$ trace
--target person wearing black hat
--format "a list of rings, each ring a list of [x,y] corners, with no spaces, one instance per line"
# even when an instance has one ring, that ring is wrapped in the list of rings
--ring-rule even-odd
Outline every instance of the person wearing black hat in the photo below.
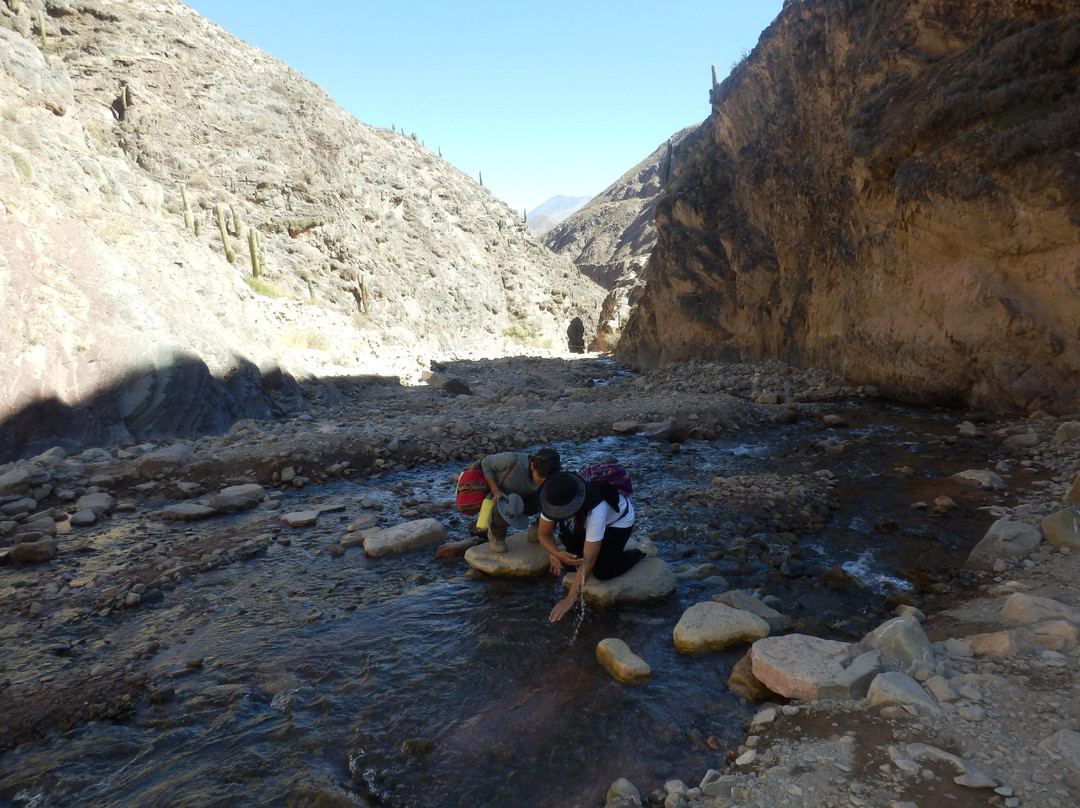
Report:
[[[492,510],[487,536],[489,545],[493,551],[504,554],[507,550],[505,538],[510,524],[520,531],[521,520],[538,513],[539,508],[537,496],[540,488],[549,477],[559,471],[561,464],[558,452],[547,446],[530,453],[518,452],[505,452],[488,455],[482,459],[481,465],[491,496],[497,507]],[[535,541],[536,529],[527,524],[531,540]],[[520,499],[509,500],[510,496],[516,494]]]
[[[580,475],[569,472],[560,472],[551,476],[540,491],[539,542],[549,554],[551,573],[561,575],[564,566],[575,567],[576,572],[568,594],[550,611],[549,620],[556,623],[571,609],[591,574],[601,581],[616,577],[631,569],[645,554],[638,549],[626,550],[625,546],[631,534],[635,518],[632,503],[615,487],[602,482],[586,482]],[[559,538],[567,550],[563,551],[556,546],[554,533],[556,523],[560,524]]]

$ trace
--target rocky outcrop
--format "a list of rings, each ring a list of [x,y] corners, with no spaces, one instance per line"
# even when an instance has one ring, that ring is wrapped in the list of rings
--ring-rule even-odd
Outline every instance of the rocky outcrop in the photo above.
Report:
[[[25,0],[0,6],[0,265],[0,309],[4,312],[0,359],[6,378],[0,390],[0,460],[41,451],[48,437],[70,449],[154,437],[220,433],[241,418],[268,419],[304,405],[296,379],[382,374],[415,378],[432,352],[562,347],[567,323],[577,315],[594,329],[604,290],[543,248],[514,211],[412,137],[363,125],[336,105],[323,90],[286,66],[224,32],[176,0],[67,3]],[[259,276],[250,257],[253,236]]]
[[[855,383],[873,383],[886,395],[917,402],[958,403],[989,409],[1073,411],[1080,391],[1080,348],[1075,331],[1080,314],[1076,269],[1080,256],[1080,166],[1073,153],[1080,124],[1080,15],[1069,0],[991,0],[973,5],[920,0],[891,3],[810,0],[788,3],[753,51],[711,95],[712,114],[679,152],[671,181],[656,210],[657,244],[648,266],[648,284],[618,346],[617,356],[644,369],[696,356],[734,360],[768,359],[833,368]]]
[[[644,160],[625,174],[580,210],[544,234],[543,241],[553,252],[570,258],[584,274],[608,290],[599,318],[593,348],[603,351],[613,348],[644,285],[643,272],[656,241],[654,222],[655,208],[677,159],[681,145],[698,127],[692,126],[679,131]]]

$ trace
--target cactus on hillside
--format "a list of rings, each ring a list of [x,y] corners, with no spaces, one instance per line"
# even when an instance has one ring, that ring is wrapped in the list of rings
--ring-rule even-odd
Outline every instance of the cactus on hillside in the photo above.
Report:
[[[180,187],[182,200],[185,228],[194,231],[194,220],[191,208],[189,202],[186,189],[186,185],[182,184]]]
[[[45,21],[45,11],[43,9],[39,11],[38,22],[39,36],[40,34],[43,46],[46,42],[47,36]]]
[[[219,230],[223,243],[227,261],[231,264],[235,262],[235,253],[232,247],[226,227],[222,205],[216,205],[215,209]]]
[[[242,222],[236,207],[230,202],[230,210],[233,228],[232,234],[238,237],[241,235]]]
[[[262,263],[258,232],[255,228],[250,228],[248,235],[248,243],[251,260],[253,277],[260,277],[262,273]]]
[[[18,0],[7,0],[7,6],[12,12],[17,14],[19,10],[19,4]]]

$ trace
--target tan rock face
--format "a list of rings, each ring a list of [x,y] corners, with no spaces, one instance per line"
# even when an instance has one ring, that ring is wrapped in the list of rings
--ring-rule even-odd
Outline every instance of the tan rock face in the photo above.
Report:
[[[1016,0],[950,5],[937,0],[906,0],[844,8],[824,3],[789,3],[754,51],[713,94],[712,112],[701,133],[678,154],[669,192],[656,207],[657,244],[647,269],[648,285],[619,342],[617,356],[645,369],[694,356],[731,359],[773,359],[837,369],[854,382],[875,384],[887,395],[914,401],[965,404],[987,408],[1075,410],[1080,386],[1080,306],[1075,268],[1080,260],[1080,169],[1069,151],[1080,101],[1074,66],[1054,48],[1076,32],[1075,4],[1062,0],[1033,4]]]

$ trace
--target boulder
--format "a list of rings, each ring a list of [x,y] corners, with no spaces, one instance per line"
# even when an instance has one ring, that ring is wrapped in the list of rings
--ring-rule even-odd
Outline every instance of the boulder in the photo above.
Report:
[[[873,680],[881,670],[881,653],[877,651],[868,651],[858,656],[836,676],[820,683],[818,687],[818,698],[859,699],[865,697]]]
[[[46,537],[35,541],[18,543],[9,548],[7,552],[7,558],[12,561],[27,563],[39,563],[51,560],[56,556],[58,549],[57,543],[54,538]]]
[[[219,513],[216,509],[206,504],[194,502],[183,502],[168,506],[159,513],[163,521],[193,521],[209,517]]]
[[[768,636],[770,629],[766,621],[754,614],[711,601],[696,603],[685,611],[673,631],[675,650],[684,653],[711,652],[736,644],[755,641]]]
[[[320,513],[318,510],[306,510],[287,513],[280,516],[282,523],[289,527],[296,528],[312,526],[316,524]]]
[[[435,518],[426,518],[403,523],[383,529],[373,531],[364,538],[365,554],[370,557],[380,557],[402,553],[414,549],[441,544],[445,538],[445,527]]]
[[[1043,530],[1025,523],[1001,519],[993,523],[979,543],[973,548],[964,564],[964,569],[992,571],[995,560],[1002,559],[1009,560],[1021,558],[1027,555],[1041,543],[1043,536]]]
[[[0,475],[0,496],[5,496],[23,493],[32,485],[32,476],[29,471],[24,468],[15,468]]]
[[[178,443],[152,451],[140,457],[137,464],[139,473],[146,478],[151,478],[158,474],[172,472],[189,464],[193,460],[193,455],[189,447],[182,443]]]
[[[1009,631],[994,632],[968,635],[963,640],[971,646],[976,656],[986,656],[1003,658],[1011,656],[1016,653],[1018,646],[1016,635]]]
[[[746,590],[731,590],[711,596],[710,600],[727,605],[733,608],[752,613],[763,619],[769,624],[771,632],[782,631],[790,626],[791,619],[769,606]]]
[[[1063,500],[1066,504],[1075,505],[1080,505],[1080,473],[1078,473],[1069,490],[1065,495]]]
[[[624,574],[613,579],[605,580],[590,578],[585,585],[584,598],[587,605],[599,608],[609,608],[617,605],[650,603],[665,599],[675,591],[676,580],[673,572],[665,562],[655,557],[645,557]],[[563,590],[569,591],[574,575],[569,573],[563,577]]]
[[[913,713],[923,715],[938,713],[941,709],[926,690],[912,678],[900,672],[886,672],[877,675],[871,683],[867,693],[868,702],[874,706],[897,705]]]
[[[727,682],[729,689],[738,696],[751,701],[760,701],[772,698],[775,694],[759,680],[753,674],[751,657],[749,651],[733,666]]]
[[[262,486],[255,484],[243,484],[227,487],[218,493],[213,495],[209,499],[209,504],[219,511],[225,513],[246,510],[254,507],[266,499],[266,493]]]
[[[905,615],[888,620],[868,634],[859,642],[858,647],[861,651],[879,650],[883,658],[899,660],[903,663],[924,662],[932,657],[930,642],[921,625],[913,615]]]
[[[997,473],[987,470],[973,470],[968,470],[952,475],[951,479],[964,483],[977,486],[982,489],[995,490],[1002,490],[1006,488],[1005,482]]]
[[[116,502],[112,496],[103,492],[87,494],[78,499],[75,506],[77,510],[90,510],[98,516],[110,513],[115,508]]]
[[[549,571],[549,556],[539,543],[528,541],[524,531],[506,536],[507,553],[496,553],[486,540],[465,550],[464,555],[465,561],[473,568],[488,575],[499,577],[528,577],[542,575]]]
[[[1061,729],[1039,743],[1041,749],[1062,759],[1062,764],[1076,773],[1080,773],[1080,732],[1069,729]]]
[[[1080,422],[1075,421],[1062,423],[1058,426],[1052,439],[1052,444],[1059,444],[1076,441],[1080,440]]]
[[[809,700],[816,699],[820,683],[833,680],[842,672],[851,647],[848,643],[839,642],[801,634],[791,634],[757,640],[751,648],[752,669],[755,676],[769,689],[781,696]]]
[[[1017,592],[1009,596],[1001,608],[1000,613],[1005,618],[1026,624],[1030,624],[1047,620],[1063,619],[1080,626],[1080,609],[1072,607],[1050,598],[1035,596]]]
[[[607,638],[598,643],[595,651],[596,659],[607,672],[617,681],[624,684],[634,684],[648,680],[651,676],[651,668],[643,659],[635,654],[623,640],[615,638]]]
[[[1056,547],[1069,547],[1073,549],[1080,549],[1080,505],[1073,505],[1047,517],[1042,522],[1041,527],[1048,543]]]

